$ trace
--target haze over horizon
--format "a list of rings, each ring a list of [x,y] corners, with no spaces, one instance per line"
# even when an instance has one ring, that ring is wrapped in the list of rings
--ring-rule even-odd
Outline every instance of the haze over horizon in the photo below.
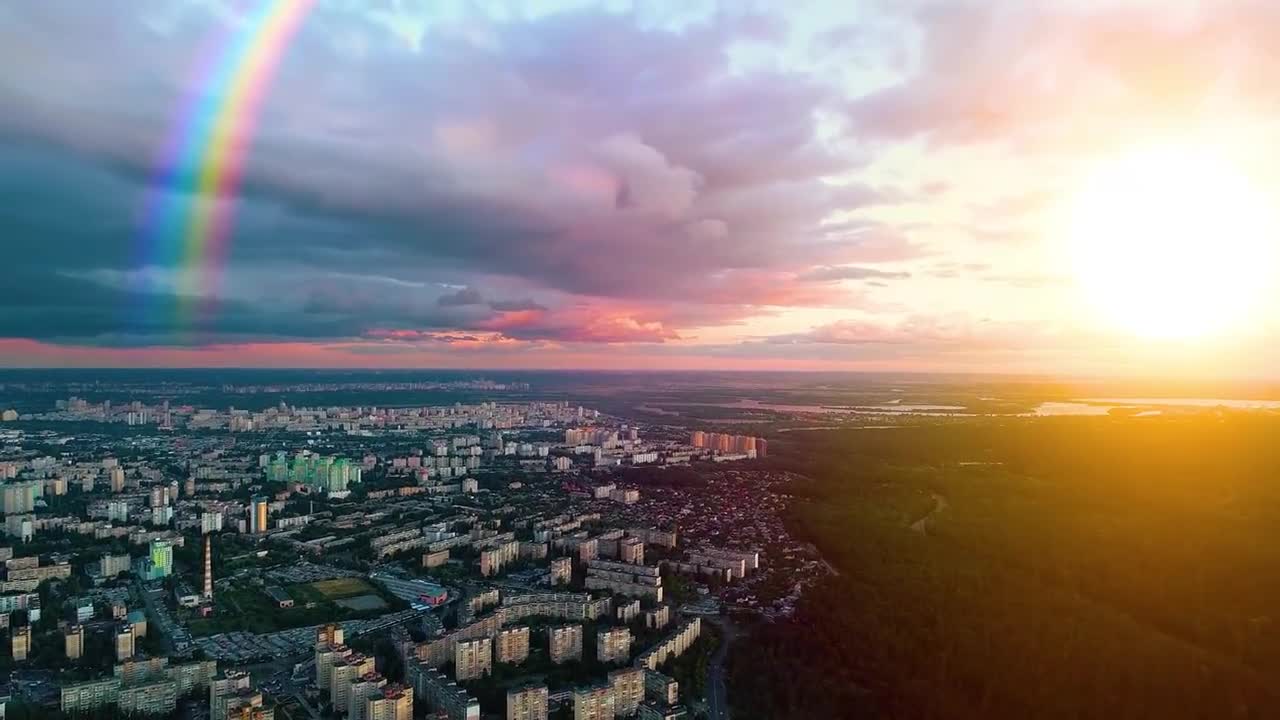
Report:
[[[0,367],[251,367],[533,369],[852,370],[1106,376],[1277,377],[1280,322],[1271,216],[1280,188],[1274,79],[1280,68],[1280,3],[1047,1],[718,3],[138,0],[125,9],[105,3],[0,2],[0,194],[6,249],[0,271]]]

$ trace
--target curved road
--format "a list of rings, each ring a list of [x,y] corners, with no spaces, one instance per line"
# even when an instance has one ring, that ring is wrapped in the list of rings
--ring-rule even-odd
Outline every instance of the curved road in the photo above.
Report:
[[[949,508],[949,502],[943,495],[936,493],[931,493],[935,506],[928,514],[911,524],[911,529],[922,534],[927,533],[931,522],[938,514]]]

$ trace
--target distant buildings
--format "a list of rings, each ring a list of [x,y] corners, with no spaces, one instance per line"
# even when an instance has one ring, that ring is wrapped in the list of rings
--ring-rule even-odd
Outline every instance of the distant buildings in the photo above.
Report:
[[[223,528],[224,517],[222,513],[218,512],[202,512],[200,518],[200,526],[202,535],[221,531]]]
[[[148,555],[137,561],[135,570],[140,577],[145,580],[160,580],[172,575],[173,565],[173,547],[171,541],[157,538],[150,541]]]
[[[99,560],[99,572],[100,576],[106,579],[111,579],[123,572],[129,572],[131,565],[131,559],[129,555],[125,554],[114,555],[110,554],[104,554]]]
[[[43,495],[43,484],[33,481],[5,484],[0,495],[0,504],[5,515],[28,513],[34,511],[36,499]]]
[[[488,547],[480,550],[479,557],[480,574],[486,577],[498,574],[504,566],[519,559],[520,543],[514,540]]]
[[[655,670],[670,658],[683,654],[696,640],[699,636],[701,631],[701,618],[695,617],[683,622],[672,632],[656,645],[641,654],[635,661],[636,666]]]
[[[436,670],[411,659],[406,666],[406,679],[413,689],[414,696],[425,704],[429,710],[443,713],[447,720],[480,720],[480,703],[468,694],[465,690]]]
[[[250,534],[263,534],[267,532],[268,528],[268,499],[264,496],[253,496],[247,509],[248,519],[247,527]]]
[[[650,598],[660,603],[664,597],[660,568],[623,562],[596,559],[589,561],[585,583],[588,589],[601,589],[624,595]]]
[[[714,432],[695,431],[691,432],[690,443],[694,448],[705,449],[720,454],[738,454],[753,458],[767,456],[767,441],[763,438],[749,436],[725,434]]]
[[[624,563],[637,564],[644,564],[644,541],[639,538],[632,536],[628,536],[619,540],[618,549],[618,556],[620,561]]]
[[[305,453],[299,453],[290,462],[283,457],[278,457],[268,462],[265,472],[268,480],[283,483],[297,483],[330,495],[343,495],[348,492],[351,484],[361,483],[363,470],[362,466],[345,458],[328,457]]]
[[[175,710],[177,698],[210,685],[216,670],[216,663],[210,659],[170,666],[168,658],[161,657],[143,661],[127,662],[116,665],[113,677],[64,686],[61,690],[61,710],[70,715],[83,714],[107,705],[117,705],[121,713],[128,715],[162,715]]]

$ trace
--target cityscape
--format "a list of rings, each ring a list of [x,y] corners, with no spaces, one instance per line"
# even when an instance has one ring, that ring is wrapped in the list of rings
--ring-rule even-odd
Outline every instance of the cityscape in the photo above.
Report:
[[[756,466],[769,455],[766,438],[641,423],[570,402],[500,400],[407,407],[298,407],[284,401],[254,410],[195,406],[178,401],[56,399],[50,407],[3,411],[0,438],[5,575],[0,597],[10,643],[10,701],[36,713],[81,717],[115,710],[123,714],[249,720],[344,717],[354,720],[471,719],[728,718],[722,650],[733,635],[734,615],[787,618],[806,584],[829,572],[811,545],[791,539],[782,521],[788,475]],[[705,482],[685,490],[643,477],[694,467]],[[452,389],[502,393],[502,384],[478,382]],[[272,395],[302,388],[253,386]],[[246,394],[246,388],[227,387],[228,398]]]
[[[1280,166],[1280,0],[0,0],[0,720],[1267,720],[1280,715]]]

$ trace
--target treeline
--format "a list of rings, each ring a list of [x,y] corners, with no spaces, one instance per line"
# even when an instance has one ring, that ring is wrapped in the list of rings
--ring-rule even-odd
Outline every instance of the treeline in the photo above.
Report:
[[[1280,574],[1280,547],[1273,539],[1280,520],[1280,448],[1274,444],[1280,419],[1253,414],[1173,419],[1116,418],[1003,419],[873,430],[801,433],[772,445],[777,462],[807,475],[813,482],[797,486],[789,526],[817,546],[841,572],[807,591],[792,619],[753,627],[730,656],[730,695],[737,711],[764,718],[1097,718],[1272,717],[1280,699]],[[935,506],[935,493],[948,503],[922,534],[908,526]]]

